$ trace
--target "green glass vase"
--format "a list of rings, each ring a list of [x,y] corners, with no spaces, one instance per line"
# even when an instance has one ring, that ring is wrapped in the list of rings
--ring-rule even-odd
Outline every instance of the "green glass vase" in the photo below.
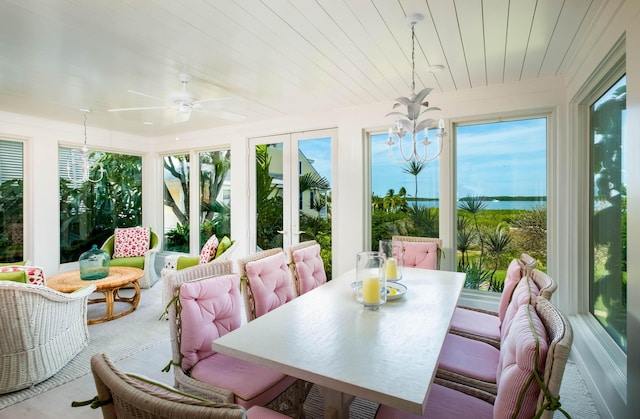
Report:
[[[79,261],[80,276],[82,280],[94,280],[107,277],[109,273],[110,257],[108,253],[103,250],[97,248],[97,245],[94,244],[91,249],[81,254]]]

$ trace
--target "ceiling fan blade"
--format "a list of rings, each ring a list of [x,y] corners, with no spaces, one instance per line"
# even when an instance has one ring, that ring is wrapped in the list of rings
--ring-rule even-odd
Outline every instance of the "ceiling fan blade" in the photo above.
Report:
[[[152,110],[165,109],[169,107],[165,106],[157,106],[155,107],[143,107],[125,108],[121,108],[109,109],[106,111],[111,112],[129,111],[144,110]]]
[[[219,111],[215,112],[208,112],[215,117],[226,120],[240,122],[240,121],[244,121],[247,117],[248,116],[232,112],[226,111]]]
[[[223,98],[214,98],[198,100],[192,102],[192,104],[200,104],[208,102],[220,101],[231,100],[231,98],[229,97],[225,97]]]
[[[129,93],[131,93],[145,97],[161,101],[166,101],[166,99],[159,98],[148,94],[132,90],[128,90]]]

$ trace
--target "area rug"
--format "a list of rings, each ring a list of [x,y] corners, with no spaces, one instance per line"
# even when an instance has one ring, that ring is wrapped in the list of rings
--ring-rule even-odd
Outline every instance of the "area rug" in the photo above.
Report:
[[[132,313],[115,320],[89,326],[90,340],[89,345],[61,370],[52,377],[30,388],[7,394],[0,395],[0,409],[30,398],[71,381],[90,372],[90,357],[97,353],[107,353],[111,360],[116,361],[129,357],[135,353],[169,340],[168,322],[159,319],[162,312],[161,296],[162,290],[161,283],[157,283],[154,287],[142,290],[141,300],[137,308]],[[89,306],[88,314],[90,319],[100,317],[104,312],[104,304],[95,304]],[[115,312],[121,311],[126,307],[124,303],[116,303]],[[126,294],[133,290],[124,290]]]

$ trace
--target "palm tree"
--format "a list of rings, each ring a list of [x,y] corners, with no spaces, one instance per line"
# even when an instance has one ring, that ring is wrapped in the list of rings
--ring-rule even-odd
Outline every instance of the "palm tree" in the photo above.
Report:
[[[299,194],[303,194],[305,191],[309,190],[313,192],[325,192],[330,189],[330,185],[327,179],[314,172],[307,172],[299,177]],[[315,198],[309,207],[319,212],[327,203],[326,197],[323,195],[315,194]]]
[[[469,221],[466,217],[458,216],[457,219],[457,250],[461,252],[461,259],[457,269],[460,271],[464,271],[469,264],[469,259],[468,252],[473,241],[474,237],[474,233],[469,227]]]
[[[415,184],[414,204],[417,208],[418,190],[418,176],[423,169],[427,166],[427,163],[418,161],[417,159],[413,159],[407,163],[403,169],[402,168],[403,172],[414,176]]]
[[[479,258],[478,267],[479,271],[482,271],[482,266],[484,251],[484,240],[480,231],[477,217],[479,212],[485,209],[487,205],[485,198],[480,196],[469,196],[462,199],[459,205],[459,209],[468,213],[473,217],[475,227],[478,240],[480,244],[480,254]]]
[[[283,202],[277,186],[273,183],[273,178],[270,174],[270,168],[271,158],[268,152],[268,145],[263,144],[256,146],[256,202],[257,206],[256,237],[257,245],[259,249],[266,249],[282,246],[282,237],[277,231],[283,229]]]
[[[492,233],[487,235],[486,241],[488,253],[489,252],[494,255],[495,261],[493,272],[491,273],[489,285],[489,290],[502,291],[501,287],[496,287],[497,283],[494,283],[494,276],[499,266],[500,256],[506,252],[512,240],[508,226],[503,222],[498,225]]]

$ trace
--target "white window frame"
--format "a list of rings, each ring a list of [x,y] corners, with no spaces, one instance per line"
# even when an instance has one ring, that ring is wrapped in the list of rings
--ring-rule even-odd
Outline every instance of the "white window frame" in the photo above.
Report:
[[[591,195],[590,190],[591,184],[590,157],[589,108],[598,98],[612,87],[626,72],[625,38],[619,41],[570,102],[570,126],[575,127],[572,140],[574,145],[574,163],[573,178],[576,182],[575,211],[577,215],[573,228],[575,232],[572,238],[576,243],[577,253],[575,270],[576,274],[570,278],[570,293],[577,297],[571,318],[574,334],[573,352],[578,354],[584,364],[591,366],[589,373],[593,382],[604,384],[599,387],[602,398],[613,402],[617,399],[627,405],[627,356],[589,311],[590,264],[589,259],[591,242],[589,238],[590,220],[589,212]]]

